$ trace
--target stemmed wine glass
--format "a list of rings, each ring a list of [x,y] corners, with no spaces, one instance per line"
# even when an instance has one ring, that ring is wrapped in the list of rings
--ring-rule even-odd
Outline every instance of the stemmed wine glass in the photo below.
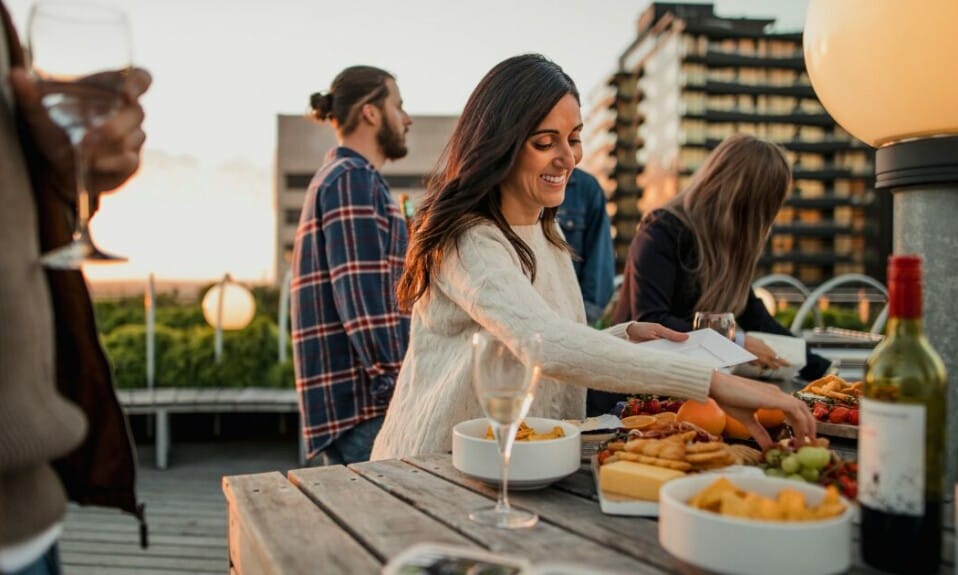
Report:
[[[730,312],[695,312],[693,320],[693,330],[711,328],[723,336],[731,340],[735,341],[736,323],[734,314]]]
[[[65,132],[73,149],[76,181],[76,216],[72,242],[43,255],[41,261],[47,267],[63,269],[79,269],[84,262],[121,262],[127,259],[103,252],[93,244],[88,225],[91,209],[91,197],[87,184],[86,174],[89,160],[84,140],[89,130],[107,121],[124,103],[121,88],[131,68],[131,36],[127,18],[124,12],[116,8],[85,2],[50,0],[41,0],[32,7],[28,23],[28,47],[30,72],[38,84],[42,102],[52,122]]]
[[[477,332],[472,339],[472,380],[480,405],[493,427],[501,457],[501,482],[496,506],[476,510],[469,515],[470,519],[482,524],[508,529],[530,527],[537,523],[538,518],[536,514],[510,507],[508,496],[508,472],[512,448],[520,421],[526,416],[534,398],[534,392],[541,373],[541,336],[537,334],[519,340],[515,353],[503,342],[486,332]]]

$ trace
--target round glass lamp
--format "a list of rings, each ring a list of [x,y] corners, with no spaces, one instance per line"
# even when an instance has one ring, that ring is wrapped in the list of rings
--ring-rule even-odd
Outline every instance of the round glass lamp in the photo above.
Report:
[[[254,298],[248,289],[232,280],[227,273],[220,282],[209,289],[204,296],[201,304],[205,320],[215,329],[215,358],[218,363],[222,356],[222,330],[238,330],[246,328],[254,317],[256,308]]]
[[[810,0],[804,30],[804,58],[811,82],[822,104],[840,125],[854,136],[875,147],[906,139],[958,133],[958,35],[951,30],[958,19],[958,3],[954,0],[924,0],[918,3],[895,0]]]

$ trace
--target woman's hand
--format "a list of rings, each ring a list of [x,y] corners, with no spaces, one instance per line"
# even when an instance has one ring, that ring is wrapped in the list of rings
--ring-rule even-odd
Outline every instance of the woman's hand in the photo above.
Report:
[[[763,368],[773,370],[784,367],[791,365],[781,357],[770,347],[761,340],[752,336],[746,335],[744,345],[745,349],[757,357],[753,364],[756,364]]]
[[[627,330],[628,339],[633,342],[640,342],[657,339],[664,339],[677,342],[685,341],[688,337],[688,334],[676,331],[656,323],[640,322],[633,321],[627,326]]]
[[[139,101],[142,94],[147,91],[152,81],[150,74],[142,69],[136,68],[123,75],[113,72],[101,74],[84,81],[98,82],[118,85],[123,104],[111,117],[101,124],[89,130],[83,140],[89,163],[87,176],[90,191],[95,193],[110,191],[120,186],[138,170],[140,161],[140,151],[145,140],[145,135],[142,129],[144,113]],[[46,109],[42,105],[40,88],[23,68],[14,68],[10,74],[9,80],[17,100],[17,104],[40,152],[44,155],[66,190],[73,190],[75,186],[73,151],[63,129],[53,124]]]
[[[711,380],[710,395],[726,413],[745,425],[752,437],[764,448],[772,446],[772,440],[765,428],[754,419],[755,410],[762,408],[780,409],[785,413],[786,419],[793,431],[800,445],[807,439],[814,439],[816,423],[808,407],[803,401],[783,392],[775,386],[716,371]]]

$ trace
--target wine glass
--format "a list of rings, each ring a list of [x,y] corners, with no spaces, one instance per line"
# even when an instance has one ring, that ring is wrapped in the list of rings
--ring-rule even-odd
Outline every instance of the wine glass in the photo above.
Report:
[[[723,336],[731,340],[735,341],[736,323],[734,314],[730,312],[703,312],[695,312],[693,320],[693,330],[711,328]]]
[[[503,342],[486,332],[477,332],[472,339],[472,381],[480,404],[494,430],[501,458],[501,479],[498,500],[495,506],[477,510],[469,514],[470,519],[481,524],[510,529],[535,526],[539,518],[536,514],[510,507],[508,496],[508,472],[512,449],[519,423],[528,413],[541,372],[541,336],[537,334],[527,338],[520,338],[515,353]]]
[[[30,71],[37,83],[43,105],[53,123],[64,131],[73,149],[76,185],[76,214],[72,242],[42,255],[41,260],[46,267],[62,269],[79,269],[84,261],[103,262],[123,262],[125,258],[103,252],[94,245],[88,227],[91,209],[91,198],[86,179],[88,156],[84,140],[89,130],[107,121],[125,103],[121,89],[131,67],[131,36],[125,12],[113,7],[77,1],[40,0],[31,10],[28,22],[28,48]]]

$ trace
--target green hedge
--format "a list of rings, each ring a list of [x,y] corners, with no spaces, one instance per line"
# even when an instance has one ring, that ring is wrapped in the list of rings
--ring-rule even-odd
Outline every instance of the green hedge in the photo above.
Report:
[[[180,302],[168,297],[159,297],[156,301],[155,360],[155,385],[159,387],[294,387],[291,344],[287,338],[287,361],[280,365],[277,359],[278,333],[275,316],[278,305],[278,294],[276,289],[256,288],[253,293],[257,301],[257,315],[245,330],[224,332],[222,361],[217,365],[214,356],[214,331],[204,320],[199,300]],[[115,373],[115,383],[118,388],[141,388],[146,386],[146,340],[145,315],[142,298],[126,298],[122,300],[95,302],[95,308],[102,342]]]
[[[863,324],[856,309],[831,306],[821,312],[824,326],[865,331],[870,327]],[[791,327],[798,310],[794,307],[790,307],[776,312],[775,317],[777,321],[787,328]],[[813,329],[815,325],[815,315],[813,310],[806,315],[802,325],[802,329]],[[875,312],[880,310],[880,306]]]

